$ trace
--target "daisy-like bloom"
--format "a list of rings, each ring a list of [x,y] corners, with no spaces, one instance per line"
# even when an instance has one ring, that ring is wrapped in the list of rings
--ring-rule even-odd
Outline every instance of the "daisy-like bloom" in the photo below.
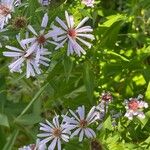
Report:
[[[84,23],[89,19],[88,17],[84,18],[75,28],[73,16],[69,16],[67,11],[65,11],[65,15],[67,23],[66,25],[60,18],[56,17],[56,20],[61,27],[61,28],[54,25],[52,26],[53,32],[53,38],[55,42],[59,43],[59,45],[55,48],[57,49],[63,46],[65,42],[69,42],[68,43],[67,55],[73,54],[74,52],[79,56],[81,56],[81,52],[83,54],[86,54],[85,50],[79,45],[77,41],[78,41],[85,45],[89,48],[91,48],[92,44],[84,40],[85,39],[87,39],[94,40],[94,36],[90,33],[94,30],[89,26],[84,26],[83,28]]]
[[[96,0],[82,0],[82,3],[86,5],[88,7],[94,7],[94,1]]]
[[[68,142],[69,142],[69,139],[70,131],[68,127],[69,127],[66,123],[65,125],[63,119],[61,123],[60,124],[59,117],[58,115],[53,118],[53,123],[50,123],[50,122],[46,120],[46,121],[45,125],[44,123],[40,123],[41,127],[40,128],[40,130],[44,132],[37,135],[40,138],[42,138],[39,144],[42,145],[48,143],[50,143],[48,147],[48,150],[54,150],[57,144],[57,149],[60,150],[61,150],[61,141]]]
[[[49,5],[51,0],[39,0],[39,3],[44,6],[48,6]]]
[[[7,24],[9,19],[11,18],[11,14],[14,10],[14,0],[1,0],[0,5],[0,29],[3,29],[6,24]]]
[[[138,117],[143,119],[144,117],[145,119],[145,116],[142,110],[144,109],[142,108],[148,108],[148,103],[147,103],[144,101],[142,101],[143,97],[144,96],[140,95],[136,98],[130,98],[129,100],[125,100],[125,105],[126,111],[125,116],[130,120],[134,119],[133,118],[133,116],[138,116]]]
[[[43,49],[41,50],[38,46],[35,52],[26,57],[26,54],[29,47],[25,45],[22,44],[18,38],[17,39],[21,47],[21,49],[11,46],[6,46],[7,49],[12,50],[10,51],[3,52],[3,54],[4,56],[14,58],[12,63],[9,66],[10,72],[18,72],[22,73],[22,67],[26,62],[26,77],[29,78],[31,76],[35,76],[35,74],[41,74],[41,71],[39,67],[41,64],[47,66],[48,66],[48,62],[51,61],[45,56],[50,54],[47,49]]]
[[[37,47],[40,47],[42,49],[43,47],[47,42],[52,43],[49,39],[51,36],[51,32],[45,33],[45,28],[47,27],[48,21],[48,17],[47,13],[46,13],[43,18],[42,21],[41,26],[42,30],[38,33],[40,34],[37,33],[31,25],[28,25],[28,29],[33,33],[34,37],[31,38],[27,38],[21,41],[22,44],[23,42],[23,45],[28,45],[26,44],[32,43],[31,47],[27,50],[27,52],[25,56],[26,57],[30,56],[33,52],[34,51],[35,51]]]
[[[88,138],[92,138],[96,137],[96,135],[94,131],[90,128],[89,129],[89,125],[95,122],[96,120],[95,107],[92,107],[90,111],[85,118],[85,108],[83,105],[82,107],[78,107],[76,111],[76,113],[75,113],[71,110],[68,111],[71,113],[72,117],[66,116],[64,116],[64,120],[69,126],[70,124],[70,128],[73,128],[71,129],[75,131],[71,134],[70,138],[75,137],[73,136],[79,135],[79,141],[81,142],[83,139],[85,135]]]

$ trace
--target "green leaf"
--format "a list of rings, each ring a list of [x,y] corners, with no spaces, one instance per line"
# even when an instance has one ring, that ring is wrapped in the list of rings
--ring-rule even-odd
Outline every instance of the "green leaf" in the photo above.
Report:
[[[5,146],[7,136],[5,131],[3,127],[0,127],[0,147],[4,147],[4,144]]]
[[[145,141],[145,143],[148,143],[149,145],[150,141],[150,137],[148,137]]]
[[[115,45],[115,41],[116,42],[119,31],[122,25],[122,21],[117,21],[119,22],[115,22],[110,28],[104,27],[103,27],[99,30],[103,30],[101,31],[102,33],[101,40],[100,43],[101,41],[101,46],[107,47],[112,49]]]
[[[65,57],[65,59],[63,61],[64,68],[65,74],[67,81],[68,81],[71,74],[71,72],[73,68],[73,62],[70,57],[66,56],[68,57]]]
[[[6,76],[5,75],[1,75],[0,73],[0,112],[4,112],[4,108],[6,101],[6,79],[5,81]],[[5,67],[6,67],[6,66],[5,65]]]
[[[108,16],[107,18],[108,20],[101,25],[107,27],[113,26],[111,25],[118,21],[126,19],[126,17],[124,15],[120,14],[116,14],[114,15]]]
[[[33,125],[40,122],[42,120],[40,116],[39,115],[31,114],[27,114],[25,115],[24,115],[17,119],[16,122],[24,125]]]
[[[94,76],[92,72],[91,71],[89,63],[87,63],[89,62],[85,63],[84,68],[84,78],[83,76],[85,85],[88,98],[90,101],[91,103],[93,99],[94,85]]]
[[[7,116],[4,114],[0,114],[0,125],[4,126],[9,127],[9,124]]]
[[[33,107],[33,114],[38,115],[42,114],[41,113],[42,103],[41,99],[38,99],[34,102]]]
[[[88,141],[87,140],[81,141],[83,142],[78,142],[78,138],[73,138],[73,139],[69,141],[69,144],[65,144],[65,150],[90,150],[90,146]],[[78,149],[77,147],[78,144]]]
[[[112,127],[111,116],[108,116],[106,120],[104,121],[103,126],[105,129],[112,130]]]
[[[148,122],[150,118],[150,111],[149,111],[145,113],[145,118],[143,119],[139,119],[142,123],[142,127],[143,129]]]
[[[107,51],[107,53],[118,57],[124,61],[130,62],[128,61],[130,60],[125,57],[115,52],[111,51]]]
[[[39,97],[43,92],[45,89],[49,84],[50,83],[46,83],[36,94],[32,100],[30,102],[24,109],[21,113],[17,118],[19,118],[25,114],[32,105]]]
[[[19,132],[19,130],[15,130],[9,137],[8,141],[7,142],[2,150],[12,150],[13,149],[13,145],[14,145],[16,139]]]
[[[28,11],[27,12],[30,17],[30,22],[31,20],[32,24],[36,25],[35,24],[39,23],[39,22],[41,19],[39,14],[37,13],[40,11],[36,11],[37,7],[39,10],[38,5],[39,7],[38,1],[33,0],[29,0],[29,4]]]
[[[149,99],[150,101],[150,83],[149,81],[147,88],[145,95],[146,99]]]
[[[68,99],[70,98],[73,99],[80,95],[80,93],[82,93],[86,91],[85,86],[80,86],[82,87],[79,87],[71,92],[71,93],[65,95],[64,97]]]

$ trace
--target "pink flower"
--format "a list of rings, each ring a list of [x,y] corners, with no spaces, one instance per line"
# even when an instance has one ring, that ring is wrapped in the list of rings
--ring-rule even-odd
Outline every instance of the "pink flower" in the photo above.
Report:
[[[138,116],[140,118],[145,118],[145,116],[142,110],[144,108],[148,108],[148,104],[140,99],[144,98],[142,97],[144,96],[140,95],[136,98],[130,98],[129,100],[125,100],[125,105],[126,111],[125,116],[129,118],[128,119],[132,120],[133,118],[133,116]]]

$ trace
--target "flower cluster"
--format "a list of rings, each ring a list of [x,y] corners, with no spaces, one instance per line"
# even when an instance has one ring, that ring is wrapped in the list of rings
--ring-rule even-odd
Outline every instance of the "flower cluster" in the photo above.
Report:
[[[88,25],[83,25],[88,21],[89,17],[86,17],[77,24],[75,24],[74,16],[70,15],[65,10],[65,20],[63,20],[58,17],[54,20],[54,23],[49,26],[49,18],[48,13],[45,13],[41,22],[40,28],[37,32],[33,25],[27,23],[26,17],[16,17],[13,23],[14,26],[18,28],[22,28],[27,26],[23,40],[20,34],[16,35],[16,39],[18,44],[17,46],[7,45],[4,47],[9,50],[3,52],[3,55],[7,57],[12,58],[12,60],[8,67],[10,70],[10,72],[15,72],[22,73],[25,69],[26,78],[33,77],[42,73],[42,66],[48,67],[51,61],[52,53],[47,46],[52,43],[56,50],[65,47],[67,42],[67,56],[75,54],[80,57],[82,55],[86,54],[86,49],[85,51],[84,46],[90,49],[92,45],[91,41],[95,39],[92,33],[93,31],[92,27]],[[96,137],[96,134],[92,127],[96,124],[98,126],[97,129],[101,129],[101,124],[97,124],[102,121],[103,121],[106,115],[110,111],[108,110],[109,104],[114,100],[110,92],[103,92],[100,99],[100,103],[96,106],[93,106],[86,115],[85,106],[79,106],[75,111],[69,110],[66,115],[59,116],[57,115],[53,118],[52,122],[46,120],[46,123],[40,123],[40,132],[37,136],[38,138],[36,144],[31,144],[18,149],[21,150],[46,150],[44,149],[52,150],[56,149],[61,150],[62,148],[62,144],[67,142],[71,139],[76,136],[79,138],[79,142],[83,142],[84,138],[92,139]],[[7,26],[12,16],[12,14],[17,6],[21,5],[21,0],[0,0],[0,34],[10,29],[7,29]],[[124,116],[131,120],[136,116],[143,119],[145,116],[143,110],[144,108],[148,108],[148,103],[145,102],[142,95],[140,95],[136,98],[130,98],[129,100],[125,100],[125,106],[126,112]],[[81,0],[81,3],[85,4],[88,7],[94,7],[95,0]],[[113,119],[121,117],[121,113],[116,113],[113,109],[110,113]],[[38,0],[40,4],[44,6],[48,6],[51,0]],[[3,39],[9,39],[9,37],[2,35]],[[0,47],[2,47],[1,42]]]
[[[92,44],[91,44],[83,39],[84,38],[94,40],[94,36],[90,33],[94,30],[89,26],[84,26],[83,28],[84,23],[88,20],[88,17],[84,18],[76,27],[74,27],[74,23],[73,16],[69,16],[67,11],[65,11],[66,20],[67,22],[67,26],[60,18],[56,17],[56,22],[62,27],[58,27],[54,25],[51,25],[51,30],[50,28],[47,32],[46,29],[48,25],[48,14],[46,13],[43,18],[41,24],[41,30],[38,32],[30,25],[27,26],[28,32],[27,30],[27,35],[29,35],[28,31],[32,33],[32,37],[26,36],[26,38],[24,39],[20,39],[20,36],[17,35],[17,39],[19,44],[22,48],[18,48],[13,46],[6,46],[7,49],[12,50],[10,51],[3,52],[3,55],[7,57],[12,57],[13,59],[12,63],[9,66],[10,72],[23,72],[22,69],[25,64],[26,64],[26,77],[29,78],[30,76],[34,76],[37,74],[41,74],[41,70],[40,65],[49,66],[50,59],[49,57],[51,53],[45,46],[49,44],[57,45],[55,49],[58,49],[62,47],[66,43],[64,42],[68,42],[67,56],[68,55],[75,53],[79,56],[86,53],[84,49],[78,44],[77,40],[81,42],[83,44],[91,48]]]
[[[36,136],[41,140],[36,145],[36,146],[35,150],[46,150],[44,149],[52,150],[56,149],[61,150],[61,145],[67,142],[75,136],[79,136],[79,142],[82,142],[84,138],[92,139],[96,138],[96,134],[94,130],[92,128],[94,123],[98,123],[99,121],[103,121],[106,114],[107,113],[108,105],[112,102],[113,98],[110,92],[103,92],[101,96],[101,102],[97,106],[93,106],[90,110],[86,116],[85,106],[79,106],[76,110],[75,112],[70,109],[69,110],[66,114],[66,115],[59,116],[57,115],[53,118],[52,123],[47,120],[46,119],[46,123],[40,123],[40,129],[41,133]],[[139,95],[138,98],[130,98],[128,102],[127,100],[126,103],[125,108],[127,109],[127,113],[124,115],[130,119],[134,116],[132,115],[138,115],[138,116],[143,118],[144,114],[141,109],[142,108],[147,108],[148,104],[140,99],[144,98],[143,97],[142,95]],[[116,127],[116,124],[115,119],[120,117],[122,115],[119,113],[117,113],[112,110],[110,114],[112,117],[112,125]],[[98,124],[100,125],[96,128],[99,130],[102,126],[102,124]],[[31,148],[32,145],[27,146]],[[42,149],[38,148],[40,147],[44,148]],[[26,150],[24,149],[19,149],[22,150]]]
[[[62,120],[60,124],[60,116],[58,116],[58,115],[54,117],[52,123],[46,120],[46,123],[40,123],[41,126],[40,129],[44,133],[37,134],[38,138],[42,138],[42,139],[39,144],[42,145],[48,143],[49,143],[48,148],[50,150],[54,150],[57,144],[57,149],[60,150],[61,150],[61,143],[64,142],[69,142],[69,139],[73,138],[73,137],[78,135],[79,136],[79,140],[80,142],[83,140],[84,136],[88,138],[92,138],[96,137],[96,135],[94,131],[90,128],[90,125],[95,122],[97,118],[96,117],[95,106],[91,108],[91,109],[87,115],[86,117],[85,112],[85,107],[83,106],[77,108],[76,112],[74,112],[71,110],[69,110],[70,115],[62,115]]]
[[[9,65],[10,72],[18,72],[22,73],[22,68],[26,63],[26,77],[29,78],[31,76],[35,76],[35,73],[40,74],[41,74],[41,70],[39,68],[40,65],[48,66],[48,62],[50,61],[46,56],[50,54],[51,53],[47,50],[49,49],[42,48],[42,49],[39,47],[29,55],[26,54],[28,54],[27,51],[30,50],[30,44],[24,45],[20,40],[20,36],[17,37],[18,43],[19,43],[21,48],[17,48],[12,46],[6,46],[7,49],[12,50],[10,51],[3,52],[3,55],[8,57],[12,57],[13,58],[13,62]]]

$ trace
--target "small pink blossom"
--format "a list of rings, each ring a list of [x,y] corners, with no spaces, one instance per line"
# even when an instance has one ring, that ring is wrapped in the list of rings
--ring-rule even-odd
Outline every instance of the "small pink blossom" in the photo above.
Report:
[[[125,100],[125,105],[126,111],[125,116],[129,118],[128,119],[132,120],[133,118],[133,116],[138,116],[138,117],[143,119],[144,117],[145,119],[145,116],[143,112],[143,108],[148,108],[148,104],[144,101],[142,101],[143,96],[141,95],[140,95],[136,98],[130,98],[129,100]]]

